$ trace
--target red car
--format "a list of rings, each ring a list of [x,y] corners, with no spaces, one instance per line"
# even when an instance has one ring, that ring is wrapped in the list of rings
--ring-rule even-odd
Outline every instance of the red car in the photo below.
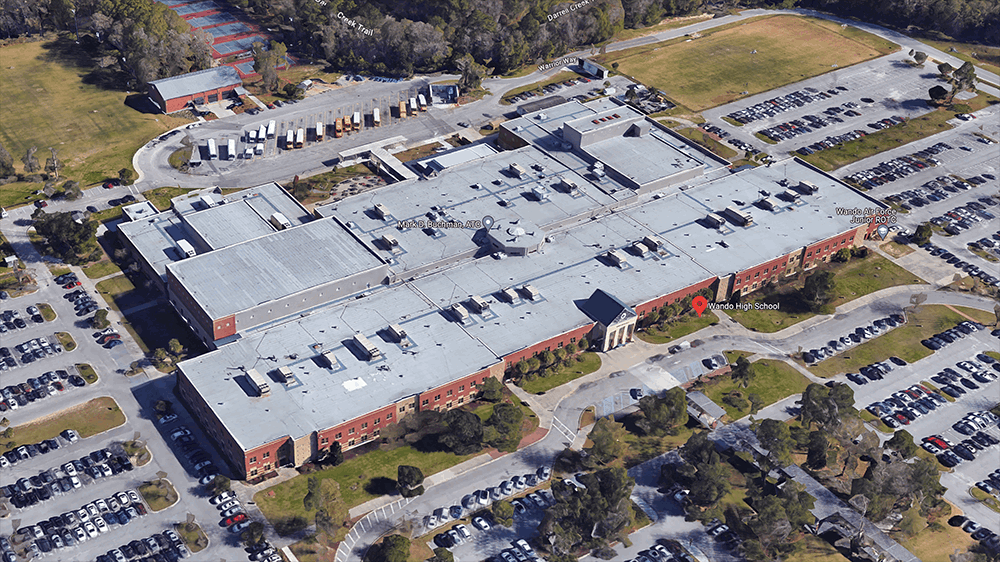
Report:
[[[98,340],[101,345],[105,344],[113,340],[119,340],[121,339],[119,334],[110,334],[102,337]]]
[[[229,526],[245,521],[247,519],[247,515],[244,513],[239,513],[224,520],[224,525],[228,527]]]
[[[40,200],[35,202],[35,206],[39,208],[43,208],[48,206],[47,202],[42,200]]]
[[[82,284],[78,281],[73,281],[63,286],[64,289],[71,289],[79,286]]]

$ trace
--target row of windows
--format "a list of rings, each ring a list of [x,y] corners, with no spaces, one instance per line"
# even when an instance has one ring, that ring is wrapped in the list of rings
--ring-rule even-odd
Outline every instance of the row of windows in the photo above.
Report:
[[[253,456],[249,458],[249,463],[253,464],[258,462],[257,456]],[[263,452],[262,457],[263,459],[267,459],[270,458],[270,452]]]

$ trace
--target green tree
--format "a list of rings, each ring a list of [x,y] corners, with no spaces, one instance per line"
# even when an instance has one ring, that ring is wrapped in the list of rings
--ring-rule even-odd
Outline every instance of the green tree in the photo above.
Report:
[[[727,494],[731,488],[728,478],[728,471],[722,463],[715,456],[716,462],[702,463],[697,466],[696,476],[690,486],[689,500],[700,506],[713,506]]]
[[[263,523],[254,520],[241,535],[241,537],[246,545],[250,546],[258,544],[264,539],[264,528]]]
[[[851,257],[851,252],[849,248],[843,248],[834,253],[833,260],[837,262],[844,263],[848,262]]]
[[[898,429],[893,435],[885,444],[886,447],[896,451],[904,458],[910,458],[914,456],[918,453],[919,449],[915,443],[911,434],[904,429]]]
[[[644,396],[639,402],[639,408],[643,415],[635,422],[637,427],[647,434],[659,436],[669,434],[676,434],[677,428],[685,423],[688,419],[686,396],[684,389],[677,387],[673,387],[665,393],[663,399],[652,394]]]
[[[134,180],[136,176],[135,172],[129,168],[122,168],[118,173],[119,179],[126,185],[130,185]]]
[[[936,85],[929,89],[928,94],[933,105],[944,105],[948,103],[951,97],[949,90],[940,85]]]
[[[793,443],[788,425],[780,421],[768,418],[761,421],[755,429],[757,437],[762,447],[768,450],[771,458],[786,466],[791,462],[790,452]]]
[[[492,503],[492,512],[497,523],[502,526],[509,527],[513,526],[514,507],[509,501],[503,500]]]
[[[448,430],[438,435],[438,441],[440,445],[458,455],[465,455],[477,452],[481,449],[483,437],[483,423],[480,417],[473,413],[465,410],[455,409],[447,412],[444,416],[444,421],[447,426]]]
[[[220,474],[216,475],[211,484],[212,488],[212,494],[217,495],[231,490],[231,480],[227,477]]]
[[[945,62],[938,65],[937,68],[942,76],[947,78],[954,70],[954,69],[949,63]]]
[[[834,274],[830,271],[819,271],[806,277],[803,288],[798,292],[803,300],[810,308],[814,312],[820,311],[829,301],[835,288],[835,283]]]
[[[175,338],[169,339],[168,346],[169,350],[172,354],[176,356],[180,356],[185,350],[179,339]]]
[[[273,92],[277,89],[279,82],[277,67],[284,63],[287,50],[284,44],[272,40],[268,46],[261,42],[254,42],[252,46],[252,53],[254,61],[253,70],[261,75],[263,87],[269,92]]]
[[[519,407],[508,403],[500,403],[495,405],[487,424],[495,430],[490,444],[505,452],[512,452],[516,450],[521,438],[521,425],[523,418],[523,413]]]
[[[332,466],[336,466],[344,462],[344,457],[340,443],[334,440],[328,449],[321,450],[317,463]]]
[[[398,534],[394,534],[385,538],[382,542],[370,547],[368,559],[383,562],[407,562],[409,557],[410,543],[410,539]]]
[[[172,410],[172,402],[168,400],[164,400],[160,399],[162,400],[157,400],[154,404],[154,410],[161,414],[169,414]]]
[[[909,238],[914,244],[921,245],[929,242],[933,233],[932,225],[929,223],[923,223],[917,227],[914,234]]]
[[[598,419],[588,438],[594,443],[588,451],[593,458],[602,464],[606,464],[623,456],[629,447],[625,440],[628,434],[623,425],[615,422],[609,417]]]
[[[826,433],[821,431],[814,431],[809,433],[809,439],[807,453],[807,464],[814,469],[820,469],[827,466],[827,451],[829,448],[829,442]]]
[[[732,366],[730,374],[732,380],[740,385],[741,387],[746,388],[752,383],[756,375],[754,365],[747,360],[742,354]]]
[[[486,70],[484,66],[476,62],[471,55],[465,55],[456,62],[459,72],[461,76],[458,83],[459,89],[463,92],[470,92],[476,90],[481,86],[482,80],[486,74]]]
[[[913,57],[916,64],[922,66],[927,59],[928,58],[926,53],[918,51],[914,53]]]
[[[0,142],[0,177],[13,176],[15,172],[12,155],[8,152],[4,146]]]
[[[454,556],[448,548],[438,547],[433,550],[434,556],[431,560],[434,562],[455,562]]]
[[[303,506],[306,511],[312,511],[318,508],[321,500],[319,495],[320,479],[315,476],[310,476],[307,481],[307,492],[303,498]]]
[[[107,320],[108,312],[106,309],[98,309],[92,319],[91,324],[94,329],[104,330],[110,326],[110,322]]]
[[[415,497],[423,494],[424,490],[422,485],[424,478],[422,471],[417,467],[405,465],[399,465],[397,471],[397,486],[398,490],[403,497]]]
[[[503,384],[495,377],[490,376],[479,386],[482,399],[493,403],[499,402],[503,397]]]
[[[750,415],[756,415],[764,404],[764,400],[759,394],[753,393],[749,393],[747,397],[750,404]]]

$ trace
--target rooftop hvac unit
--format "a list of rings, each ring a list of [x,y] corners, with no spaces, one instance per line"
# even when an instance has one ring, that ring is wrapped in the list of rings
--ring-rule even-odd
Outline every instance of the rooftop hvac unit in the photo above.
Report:
[[[540,297],[540,292],[536,288],[529,284],[526,284],[521,287],[521,291],[526,295],[528,299],[533,301]]]
[[[386,220],[390,215],[389,211],[382,203],[378,203],[374,205],[373,212],[382,220]]]
[[[294,377],[292,372],[290,368],[286,366],[283,366],[278,368],[275,372],[277,377],[279,381],[286,385],[290,384],[294,381]]]
[[[799,199],[799,194],[794,191],[790,190],[786,190],[781,193],[777,195],[782,199],[789,202],[794,202]]]
[[[186,239],[181,239],[176,242],[177,246],[181,253],[183,257],[193,257],[197,254],[194,248]]]
[[[485,311],[489,309],[489,302],[481,297],[477,296],[472,296],[469,301],[473,311],[480,314],[484,313]]]
[[[247,376],[255,387],[256,391],[262,396],[265,396],[269,394],[270,390],[269,386],[263,376],[257,371],[251,368],[246,371]]]
[[[754,205],[762,209],[772,211],[770,210],[774,210],[775,206],[774,202],[768,198],[762,198],[755,202]]]
[[[621,250],[615,249],[607,252],[606,256],[612,263],[618,267],[621,267],[627,264],[627,257]]]
[[[469,318],[469,314],[465,307],[460,303],[454,303],[450,308],[451,312],[458,321],[463,322]]]
[[[406,332],[402,327],[397,324],[393,323],[388,326],[388,331],[391,336],[398,342],[402,342],[407,336]]]
[[[535,117],[536,120],[543,120],[547,119],[547,115],[544,113],[537,113]]]
[[[643,243],[652,251],[656,251],[660,249],[665,244],[662,240],[655,236],[645,236],[643,239]]]
[[[514,288],[509,287],[502,290],[500,294],[503,299],[508,302],[513,302],[519,298],[518,294]]]
[[[399,247],[399,242],[393,235],[389,234],[384,234],[381,238],[382,242],[389,248]]]
[[[752,215],[744,211],[742,211],[734,207],[730,206],[723,211],[723,214],[738,225],[741,226],[749,226],[753,224]]]
[[[336,357],[333,352],[327,351],[329,352],[323,352],[321,356],[328,369],[333,369],[338,365]]]
[[[281,213],[276,212],[271,215],[270,220],[273,226],[279,230],[290,228],[292,225],[290,221]]]
[[[813,183],[808,181],[802,180],[793,188],[797,191],[803,194],[808,195],[818,192],[819,189],[820,188]]]
[[[203,205],[206,209],[211,208],[215,206],[215,202],[210,196],[206,195],[202,195],[199,199]]]
[[[719,215],[715,213],[708,213],[704,220],[710,227],[714,228],[718,228],[724,224],[725,220]]]
[[[560,185],[569,192],[571,193],[578,189],[578,185],[572,179],[565,178],[560,178]]]
[[[637,242],[632,245],[633,251],[641,257],[645,257],[649,250],[645,244],[641,242]]]
[[[509,167],[510,173],[519,179],[522,179],[528,175],[527,171],[524,167],[519,164],[515,163],[511,163]]]
[[[531,189],[531,195],[539,201],[545,201],[549,199],[549,194],[548,190],[540,186],[536,186]]]
[[[358,333],[353,337],[353,341],[366,355],[369,360],[374,360],[380,358],[382,355],[380,351],[363,334]]]

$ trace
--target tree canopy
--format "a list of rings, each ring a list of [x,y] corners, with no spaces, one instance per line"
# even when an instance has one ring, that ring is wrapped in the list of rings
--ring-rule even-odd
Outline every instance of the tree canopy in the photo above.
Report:
[[[542,536],[551,536],[551,549],[556,556],[570,554],[585,546],[591,549],[597,549],[608,545],[609,541],[618,538],[634,522],[634,515],[629,497],[635,482],[622,467],[611,467],[580,476],[579,481],[586,487],[578,491],[561,481],[552,485],[557,504],[547,509],[540,526]]]
[[[448,429],[438,435],[438,442],[444,448],[458,455],[467,455],[481,450],[484,430],[483,422],[479,416],[466,410],[454,409],[447,412],[444,416],[444,421]]]
[[[594,443],[588,451],[597,462],[605,464],[622,457],[628,448],[625,438],[628,434],[623,425],[616,422],[610,417],[598,419],[588,438]]]
[[[422,471],[417,467],[406,465],[399,465],[397,469],[397,489],[403,497],[414,497],[423,494],[424,490],[422,485],[424,478]]]
[[[678,428],[686,423],[688,419],[686,393],[683,388],[673,387],[667,391],[662,398],[652,394],[644,396],[640,400],[638,405],[642,415],[636,419],[635,424],[641,431],[649,435],[661,436],[671,434],[676,434]]]

